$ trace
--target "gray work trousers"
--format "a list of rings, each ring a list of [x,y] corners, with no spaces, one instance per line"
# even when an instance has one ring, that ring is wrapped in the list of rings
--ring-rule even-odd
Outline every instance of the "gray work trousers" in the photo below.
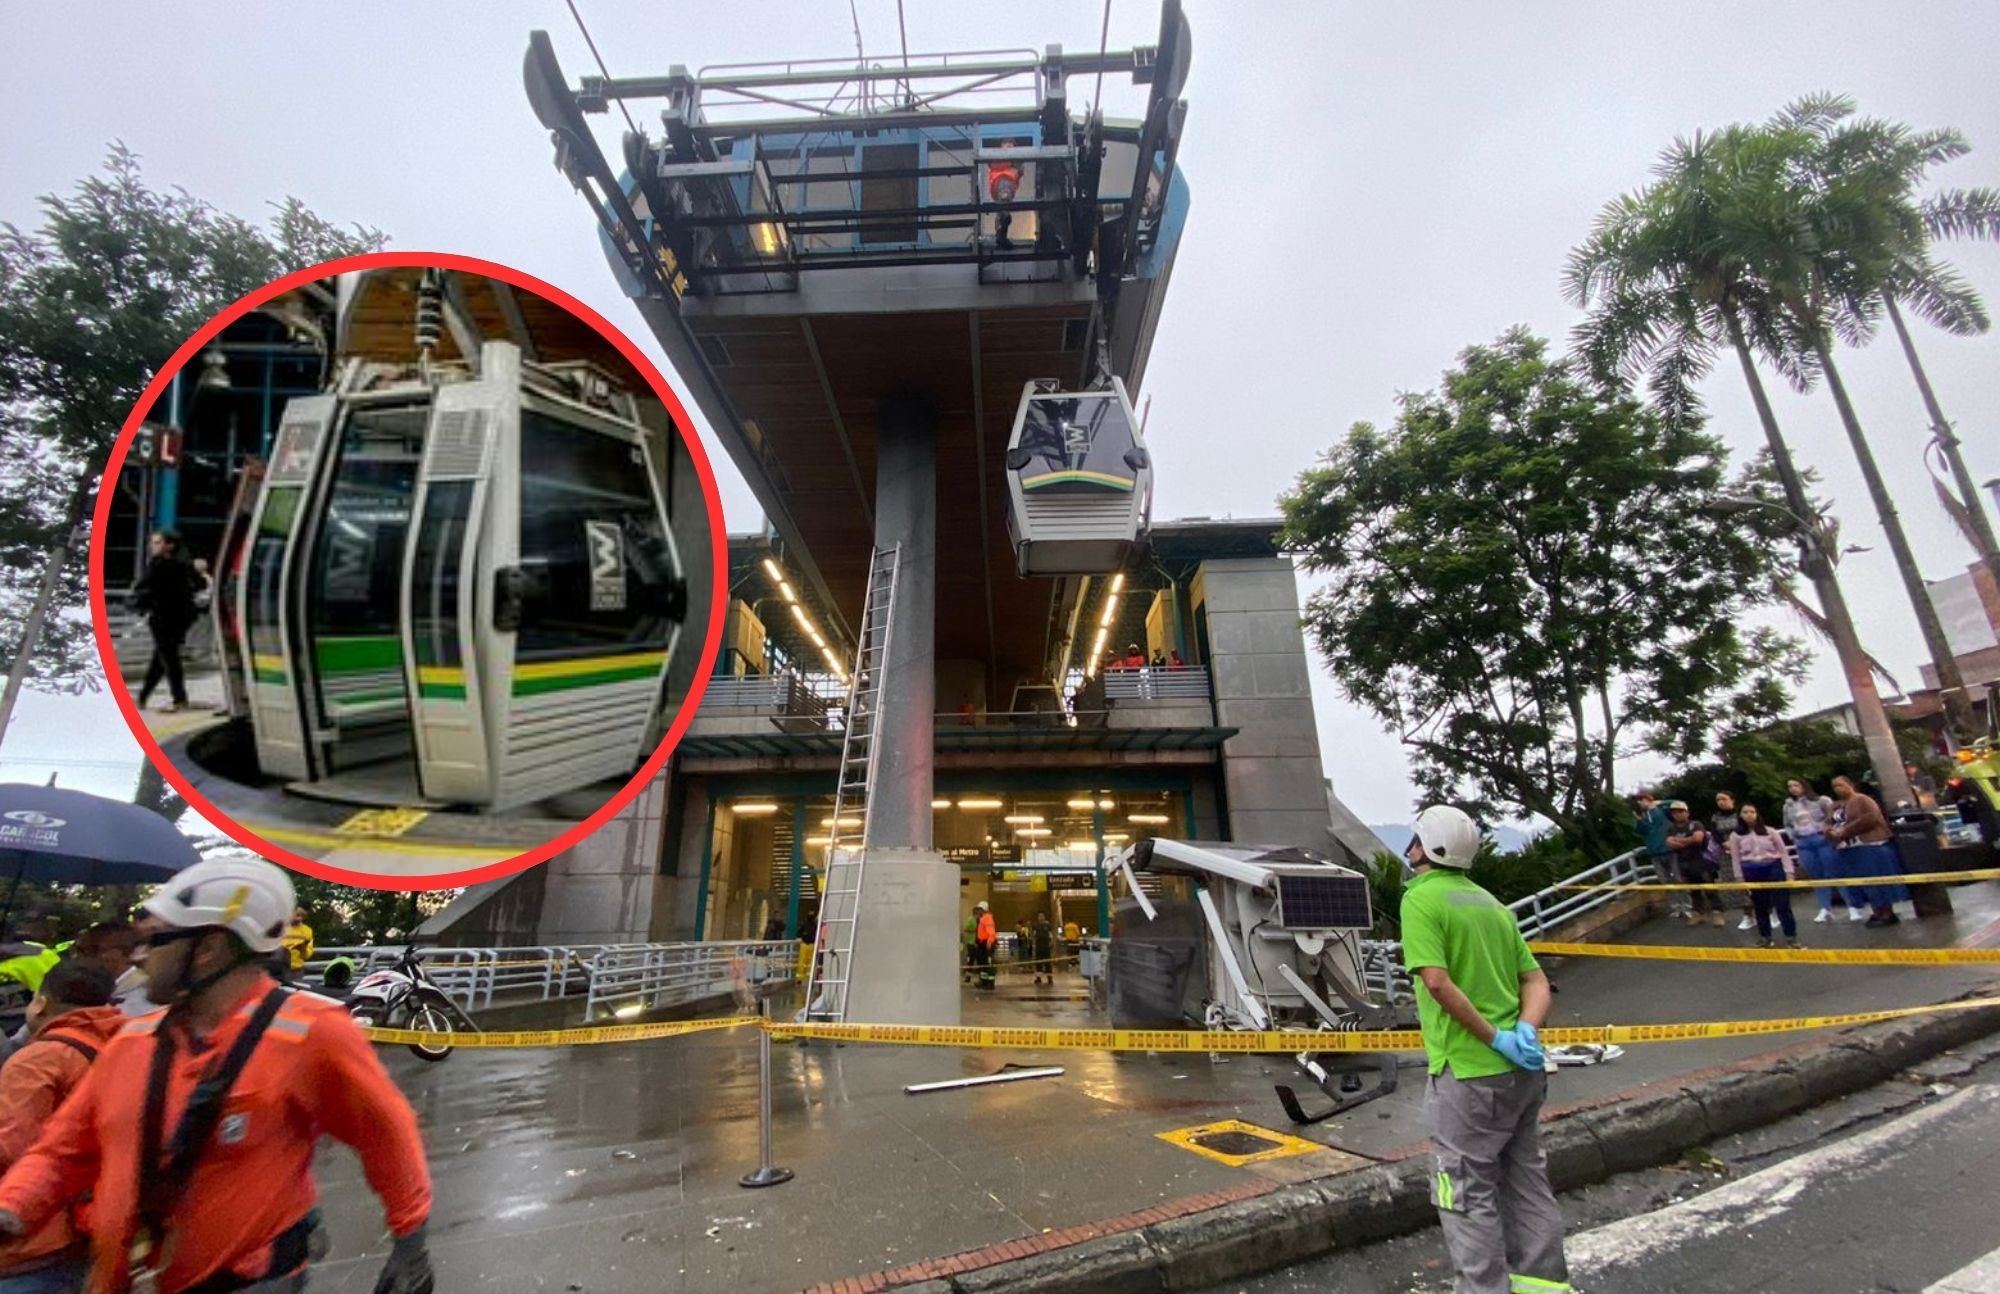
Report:
[[[1659,884],[1672,884],[1682,881],[1674,855],[1670,853],[1650,855],[1651,865]],[[1688,891],[1676,889],[1667,893],[1668,914],[1672,917],[1682,916],[1690,910],[1690,896]]]
[[[1427,1107],[1435,1158],[1432,1196],[1457,1275],[1456,1294],[1508,1294],[1512,1291],[1566,1291],[1570,1289],[1563,1251],[1563,1220],[1548,1179],[1546,1161],[1539,1138],[1538,1117],[1548,1089],[1546,1073],[1522,1070],[1461,1081],[1447,1072],[1429,1077]]]

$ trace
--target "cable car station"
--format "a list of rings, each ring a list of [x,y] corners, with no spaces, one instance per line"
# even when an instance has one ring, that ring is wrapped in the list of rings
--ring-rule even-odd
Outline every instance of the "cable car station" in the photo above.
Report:
[[[940,1023],[958,1018],[961,925],[980,899],[1008,931],[1042,913],[1080,933],[1109,933],[1106,851],[1151,835],[1249,841],[1345,859],[1372,851],[1366,830],[1331,797],[1321,769],[1294,571],[1274,542],[1277,521],[1152,518],[1155,472],[1171,477],[1179,427],[1170,408],[1148,409],[1143,380],[1192,193],[1178,162],[1192,38],[1177,3],[1165,5],[1158,44],[1124,51],[917,55],[875,66],[844,59],[571,80],[537,33],[523,63],[528,101],[550,134],[557,170],[583,196],[608,263],[766,514],[762,532],[730,536],[728,617],[715,675],[667,774],[605,848],[591,842],[512,882],[472,890],[429,928],[468,942],[756,937],[773,923],[819,945],[808,1007],[817,1018]],[[1096,80],[1139,87],[1140,115],[1119,119],[1097,106]],[[640,126],[607,149],[591,126],[616,106]]]

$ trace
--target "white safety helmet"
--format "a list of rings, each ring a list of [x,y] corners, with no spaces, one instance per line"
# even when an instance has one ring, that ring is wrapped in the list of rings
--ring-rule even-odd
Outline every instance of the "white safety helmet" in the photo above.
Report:
[[[1481,833],[1473,819],[1461,809],[1447,805],[1434,805],[1421,810],[1413,824],[1414,835],[1431,864],[1467,870],[1472,864],[1480,847]]]
[[[989,910],[989,903],[984,900],[976,902],[975,909],[980,911]]]
[[[280,867],[247,852],[234,851],[209,857],[185,869],[153,893],[143,904],[143,911],[177,929],[222,928],[234,934],[255,954],[269,954],[279,948],[295,907],[295,890],[288,874]]]

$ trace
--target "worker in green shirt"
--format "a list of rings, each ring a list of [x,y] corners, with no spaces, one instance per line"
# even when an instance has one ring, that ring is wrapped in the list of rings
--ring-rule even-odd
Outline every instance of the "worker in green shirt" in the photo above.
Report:
[[[1550,1009],[1550,988],[1508,908],[1465,875],[1480,848],[1480,829],[1465,812],[1451,806],[1429,806],[1418,815],[1406,859],[1411,868],[1400,909],[1403,954],[1414,984],[1428,1064],[1427,1106],[1435,1159],[1432,1196],[1457,1274],[1456,1294],[1570,1291],[1563,1249],[1563,1222],[1548,1177],[1537,1124],[1547,1089],[1544,1054],[1537,1031]]]

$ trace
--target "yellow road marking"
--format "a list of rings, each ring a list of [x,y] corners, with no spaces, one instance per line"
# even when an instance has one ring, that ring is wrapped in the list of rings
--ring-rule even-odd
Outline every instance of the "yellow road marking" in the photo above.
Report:
[[[1332,1149],[1327,1146],[1237,1120],[1226,1120],[1213,1123],[1154,1134],[1157,1138],[1212,1160],[1234,1167]],[[1240,1154],[1233,1154],[1199,1144],[1197,1138],[1237,1132],[1272,1143],[1266,1149]]]
[[[401,836],[428,817],[429,811],[405,807],[361,810],[337,825],[333,831],[345,835],[382,836]]]
[[[245,827],[262,837],[275,842],[325,850],[350,849],[362,844],[388,852],[416,856],[451,857],[490,861],[508,858],[524,851],[526,847],[486,847],[403,840],[395,837],[347,836],[303,830],[239,819]]]

